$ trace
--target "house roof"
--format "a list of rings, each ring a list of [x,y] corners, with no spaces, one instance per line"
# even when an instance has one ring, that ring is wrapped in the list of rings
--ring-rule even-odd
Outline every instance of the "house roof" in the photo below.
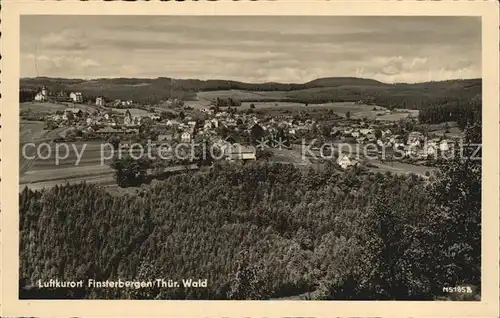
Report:
[[[236,144],[232,144],[228,149],[231,153],[237,153],[241,154],[246,153],[255,153],[255,149],[252,147],[247,146],[243,145]]]
[[[95,132],[102,133],[107,133],[118,132],[122,132],[122,130],[116,129],[109,127],[106,127],[102,128]]]

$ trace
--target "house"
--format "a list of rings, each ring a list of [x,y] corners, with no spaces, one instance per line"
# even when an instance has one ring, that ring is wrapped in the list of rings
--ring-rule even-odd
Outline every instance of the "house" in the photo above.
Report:
[[[209,120],[205,120],[203,128],[204,130],[208,130],[212,129],[212,122]]]
[[[211,120],[213,127],[218,128],[219,125],[219,121],[215,118],[211,119]]]
[[[225,148],[225,154],[226,160],[256,160],[256,152],[254,148],[237,144],[234,144],[230,146]]]
[[[366,136],[366,135],[371,134],[373,133],[373,129],[360,129],[359,133]]]
[[[449,151],[450,150],[452,145],[453,145],[453,142],[450,140],[444,139],[446,140],[442,140],[439,145],[439,149],[443,152]]]
[[[83,103],[83,96],[81,92],[71,92],[69,98],[75,103]]]
[[[87,134],[91,134],[95,132],[95,130],[91,127],[85,127],[83,130],[83,132]]]
[[[133,115],[132,120],[133,125],[140,125],[142,121],[142,117],[140,116],[134,116]]]
[[[180,122],[176,120],[169,120],[166,122],[166,126],[176,126],[180,124]]]
[[[407,140],[407,145],[411,146],[412,147],[420,147],[421,145],[421,141],[418,139]]]
[[[95,104],[97,105],[95,106],[104,106],[104,98],[102,97],[97,97],[96,100]]]
[[[341,166],[343,169],[347,169],[349,167],[358,165],[359,163],[358,161],[349,157],[348,155],[344,154],[337,159],[337,164]]]
[[[47,101],[48,99],[48,91],[46,87],[44,86],[43,86],[41,91],[37,93],[35,97],[35,101],[41,101],[39,102]]]
[[[437,152],[437,145],[432,143],[430,143],[426,145],[423,150],[426,156],[435,155]]]
[[[351,134],[352,137],[356,138],[360,137],[360,132],[358,131],[353,131]]]
[[[254,140],[258,140],[264,137],[265,136],[265,132],[264,128],[260,125],[258,124],[254,124],[250,129],[250,133],[251,135]]]
[[[181,135],[181,141],[185,143],[189,143],[191,140],[191,134],[188,132],[183,132]]]
[[[366,142],[367,140],[367,138],[363,136],[357,138],[357,143],[362,144]]]
[[[344,131],[344,135],[351,135],[353,133],[353,129],[351,128],[346,128]]]
[[[171,141],[173,136],[170,134],[160,134],[157,136],[157,140],[160,141]]]
[[[330,133],[330,136],[335,137],[339,136],[341,134],[341,130],[339,128],[335,127],[333,127]]]
[[[153,120],[159,121],[161,118],[161,116],[157,114],[149,114],[149,118],[151,118]]]
[[[129,110],[126,110],[124,118],[124,124],[127,125],[133,125],[133,118]]]
[[[420,144],[420,141],[424,139],[424,137],[422,133],[415,131],[413,132],[411,132],[408,136],[407,144],[409,145],[413,145]],[[418,140],[418,144],[417,142]]]
[[[77,114],[83,113],[82,112],[82,110],[77,108],[66,108],[65,110],[66,112],[70,112],[76,115]]]
[[[365,135],[368,141],[371,142],[375,142],[377,139],[373,133],[369,133]]]
[[[105,127],[101,129],[95,131],[95,134],[100,135],[104,135],[111,134],[120,135],[125,134],[125,131],[122,130],[109,127]]]

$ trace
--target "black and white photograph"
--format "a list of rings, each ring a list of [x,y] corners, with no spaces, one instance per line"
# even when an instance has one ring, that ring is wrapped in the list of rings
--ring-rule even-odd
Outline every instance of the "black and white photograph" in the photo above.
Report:
[[[20,16],[19,101],[19,299],[142,300],[409,300],[481,302],[482,298],[482,114],[483,87],[482,25],[480,16],[245,16],[103,15],[24,15]]]

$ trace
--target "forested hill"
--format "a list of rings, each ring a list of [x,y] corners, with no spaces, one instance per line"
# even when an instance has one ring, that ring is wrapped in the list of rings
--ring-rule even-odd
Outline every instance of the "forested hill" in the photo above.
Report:
[[[21,78],[21,88],[38,87],[44,85],[55,90],[62,89],[69,86],[82,86],[83,89],[86,86],[102,86],[105,88],[111,86],[126,86],[133,87],[150,85],[160,87],[172,87],[187,91],[201,91],[222,90],[237,89],[253,91],[285,91],[324,87],[351,86],[378,86],[382,87],[390,85],[372,79],[368,79],[351,77],[336,77],[320,78],[304,83],[279,83],[275,82],[259,83],[248,83],[231,80],[209,80],[187,79],[176,79],[165,77],[161,77],[153,79],[143,78],[106,78],[86,80],[84,79],[74,79],[42,77],[35,78]]]
[[[277,101],[295,101],[305,103],[314,103],[338,101],[359,101],[374,102],[384,106],[394,107],[398,106],[405,107],[418,103],[422,105],[445,99],[469,99],[476,98],[481,95],[482,79],[451,80],[447,81],[410,84],[388,84],[370,79],[347,77],[339,77],[321,78],[305,83],[248,83],[226,80],[210,80],[159,78],[153,79],[126,78],[98,79],[89,80],[39,77],[37,78],[24,78],[20,80],[21,90],[35,91],[44,85],[48,87],[50,91],[79,91],[89,96],[103,96],[109,99],[116,99],[133,100],[139,102],[155,103],[173,97],[179,97],[186,100],[195,99],[196,92],[222,90],[273,91],[268,100]],[[281,94],[276,93],[281,90]]]
[[[323,172],[303,172],[289,165],[258,163],[242,166],[227,164],[217,165],[207,174],[197,173],[173,176],[147,191],[132,196],[114,197],[94,185],[85,184],[60,186],[39,192],[24,189],[20,195],[20,267],[21,287],[36,285],[37,279],[75,280],[93,278],[98,280],[115,279],[131,280],[201,278],[208,278],[208,288],[177,289],[173,288],[128,290],[106,289],[80,290],[74,297],[92,298],[189,299],[265,299],[285,297],[311,292],[315,299],[431,299],[442,294],[442,286],[480,285],[481,230],[481,161],[461,160],[458,156],[442,165],[440,173],[429,185],[414,175],[404,176],[372,174],[358,170],[340,172],[330,166]],[[481,124],[466,128],[467,142],[481,141]],[[38,297],[48,294],[51,290],[41,290]],[[20,297],[28,297],[23,289]]]

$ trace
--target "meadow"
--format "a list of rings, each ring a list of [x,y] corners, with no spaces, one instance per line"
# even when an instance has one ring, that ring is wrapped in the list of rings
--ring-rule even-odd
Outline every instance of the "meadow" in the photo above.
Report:
[[[120,113],[124,113],[123,114],[128,110],[132,116],[145,116],[149,115],[149,112],[145,110],[136,108],[111,108],[112,111]]]
[[[78,183],[84,181],[91,183],[108,184],[115,184],[114,171],[108,166],[109,160],[104,160],[104,164],[101,164],[101,142],[85,142],[85,147],[83,142],[67,143],[69,150],[67,157],[64,148],[59,147],[59,157],[64,159],[56,160],[56,150],[57,144],[50,144],[50,148],[44,148],[40,153],[43,158],[36,158],[29,169],[20,176],[20,190],[26,186],[32,189],[38,189],[68,182],[71,183]],[[81,159],[79,162],[75,149],[82,154]],[[103,151],[103,157],[109,154]],[[21,156],[19,161],[24,162]]]
[[[58,111],[63,111],[69,108],[75,108],[83,110],[81,111],[93,112],[96,108],[92,106],[88,105],[81,104],[63,103],[39,102],[25,102],[20,104],[20,111],[24,111],[38,114],[43,115],[55,114]]]

